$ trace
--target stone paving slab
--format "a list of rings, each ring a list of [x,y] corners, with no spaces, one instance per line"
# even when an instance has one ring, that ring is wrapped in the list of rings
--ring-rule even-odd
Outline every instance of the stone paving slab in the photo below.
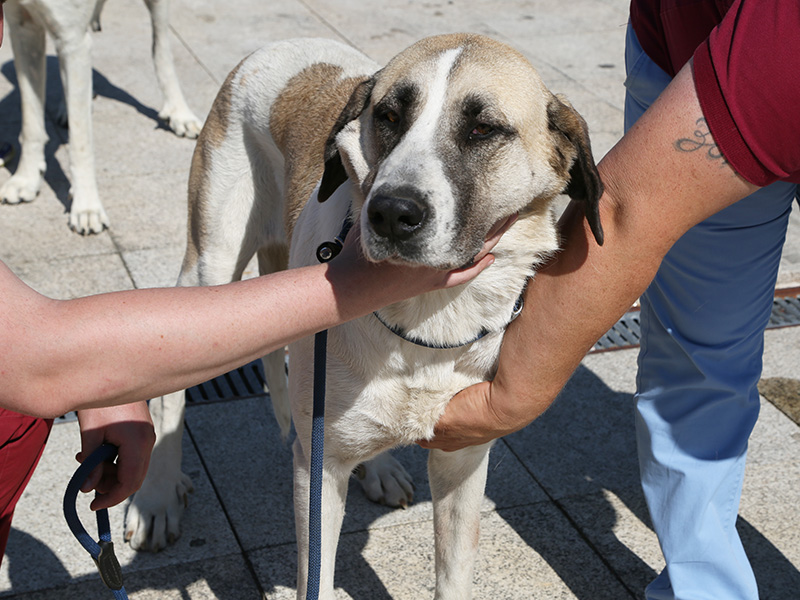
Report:
[[[639,488],[633,433],[634,349],[587,356],[554,408],[530,427],[499,442],[492,451],[488,487],[482,510],[482,542],[475,577],[475,598],[617,599],[642,597],[643,588],[664,566]],[[79,237],[68,230],[69,182],[68,132],[54,122],[61,92],[52,43],[49,47],[47,168],[44,187],[34,203],[0,207],[0,259],[40,292],[60,299],[120,289],[174,285],[186,240],[186,185],[194,142],[175,137],[157,121],[161,101],[150,57],[149,19],[143,3],[117,1],[105,6],[102,32],[94,36],[94,120],[98,185],[113,227],[99,236]],[[485,33],[514,46],[530,58],[552,90],[565,94],[588,121],[598,160],[622,136],[623,47],[628,0],[400,0],[365,3],[352,0],[284,0],[268,3],[252,0],[172,0],[171,33],[177,71],[189,105],[203,119],[227,73],[248,54],[267,42],[289,37],[320,36],[346,41],[381,63],[423,36],[460,30]],[[125,505],[110,511],[129,594],[133,600],[294,598],[295,555],[291,497],[291,451],[280,439],[266,396],[187,408],[183,468],[194,480],[180,540],[159,554],[137,554],[121,541]],[[0,568],[0,598],[27,600],[107,598],[90,560],[68,531],[60,513],[61,495],[74,468],[79,442],[76,422],[57,423],[42,460],[18,508],[5,560]],[[352,484],[337,570],[337,599],[431,598],[433,581],[431,503],[425,477],[425,452],[415,446],[396,453],[417,482],[416,502],[404,512],[373,505]],[[765,400],[752,440],[739,526],[765,599],[783,600],[800,587],[800,486],[800,429],[787,415]],[[797,381],[800,328],[767,331],[764,377]],[[20,129],[19,96],[9,43],[0,48],[0,140],[16,140]],[[800,285],[800,216],[793,212],[778,281],[781,287]],[[0,167],[0,185],[17,166]]]

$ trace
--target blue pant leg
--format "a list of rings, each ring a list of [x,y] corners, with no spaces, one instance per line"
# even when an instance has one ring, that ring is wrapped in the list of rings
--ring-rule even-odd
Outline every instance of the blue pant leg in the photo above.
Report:
[[[642,300],[642,343],[637,381],[637,434],[642,482],[653,522],[666,562],[666,568],[646,590],[648,600],[754,599],[758,597],[754,576],[735,529],[748,439],[758,415],[759,399],[756,387],[760,374],[764,330],[769,318],[780,255],[796,185],[777,183],[739,202],[693,228],[672,247]],[[632,125],[670,79],[643,54],[630,30],[626,58],[629,69],[625,127]]]

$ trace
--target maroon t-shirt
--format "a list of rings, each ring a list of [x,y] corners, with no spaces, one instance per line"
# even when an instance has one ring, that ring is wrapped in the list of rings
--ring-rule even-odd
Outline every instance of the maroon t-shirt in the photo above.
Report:
[[[800,184],[800,3],[796,0],[775,0],[768,2],[753,0],[631,0],[631,23],[644,50],[659,66],[672,76],[693,56],[695,85],[702,109],[712,134],[728,162],[745,180],[762,187],[780,179]]]

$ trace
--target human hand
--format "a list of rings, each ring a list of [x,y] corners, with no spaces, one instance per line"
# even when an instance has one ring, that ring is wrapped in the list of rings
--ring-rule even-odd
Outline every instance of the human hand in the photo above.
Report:
[[[444,413],[435,426],[434,437],[429,440],[419,440],[417,444],[426,449],[438,449],[450,452],[462,449],[469,446],[480,445],[514,432],[526,426],[532,419],[523,412],[513,414],[504,412],[492,403],[492,382],[481,382],[464,389],[453,397],[448,404]]]
[[[119,453],[115,463],[104,462],[93,470],[81,488],[84,494],[96,489],[98,495],[92,502],[90,506],[93,511],[117,505],[138,490],[147,472],[151,453],[155,440],[155,433],[146,401],[107,408],[87,409],[78,412],[81,431],[82,451],[76,455],[77,462],[82,462],[98,447],[103,443],[109,443],[118,447]]]
[[[356,221],[347,237],[340,256],[330,263],[332,268],[342,270],[350,280],[357,280],[359,272],[364,280],[373,288],[381,290],[386,297],[382,305],[388,304],[435,290],[453,287],[466,283],[475,277],[494,262],[494,256],[490,253],[502,236],[518,218],[516,213],[507,219],[497,224],[488,234],[480,251],[474,258],[471,264],[448,271],[440,270],[429,267],[394,264],[386,261],[375,263],[368,261],[363,255],[360,243],[360,223]]]

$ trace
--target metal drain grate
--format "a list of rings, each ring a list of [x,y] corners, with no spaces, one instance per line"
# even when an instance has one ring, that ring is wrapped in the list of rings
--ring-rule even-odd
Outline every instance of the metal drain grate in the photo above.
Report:
[[[800,324],[800,295],[793,295],[789,296],[781,295],[774,298],[773,307],[768,326],[768,328],[775,328],[793,326]]]
[[[265,380],[262,363],[260,359],[199,385],[186,390],[186,406],[200,405],[237,399],[244,399],[267,395],[265,388]],[[75,412],[70,412],[54,420],[55,424],[76,421],[78,416]]]
[[[187,389],[186,394],[187,405],[197,405],[228,400],[235,398],[241,399],[265,395],[265,378],[262,364],[260,359],[197,386]]]
[[[637,347],[641,339],[640,324],[639,318],[641,313],[637,310],[626,313],[604,336],[603,335],[590,352],[592,353],[597,352]]]
[[[627,312],[609,332],[604,335],[594,346],[591,353],[630,348],[638,346],[641,338],[639,310]],[[800,289],[796,288],[785,290],[777,290],[773,301],[773,305],[767,329],[773,329],[800,325]]]

